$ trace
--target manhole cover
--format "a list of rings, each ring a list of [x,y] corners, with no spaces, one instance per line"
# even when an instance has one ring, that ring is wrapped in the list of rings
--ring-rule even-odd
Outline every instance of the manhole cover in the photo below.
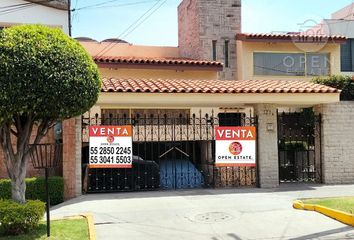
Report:
[[[225,221],[233,219],[233,216],[227,213],[221,212],[208,212],[210,213],[199,214],[195,216],[195,221],[206,223],[212,223]]]

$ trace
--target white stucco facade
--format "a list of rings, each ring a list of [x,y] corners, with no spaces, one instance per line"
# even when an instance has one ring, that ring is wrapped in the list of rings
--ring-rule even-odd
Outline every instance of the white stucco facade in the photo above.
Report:
[[[4,27],[19,24],[41,24],[54,27],[58,27],[62,29],[65,33],[69,33],[68,15],[68,11],[42,5],[21,0],[2,0],[0,3],[0,26]]]

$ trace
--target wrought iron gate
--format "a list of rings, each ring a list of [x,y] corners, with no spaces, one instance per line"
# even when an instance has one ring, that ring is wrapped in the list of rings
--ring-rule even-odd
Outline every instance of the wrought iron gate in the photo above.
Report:
[[[173,118],[165,116],[161,117],[152,115],[136,116],[129,118],[125,116],[103,115],[96,115],[92,118],[83,118],[83,172],[84,192],[105,192],[128,191],[163,189],[182,189],[208,187],[225,187],[256,186],[256,167],[215,167],[215,152],[214,127],[227,123],[235,122],[243,126],[257,126],[257,117],[247,117],[243,115],[231,115],[234,119],[220,119],[212,115],[200,115],[184,116]],[[89,125],[133,125],[133,169],[87,169],[88,157],[88,129]]]
[[[321,116],[313,113],[312,109],[304,109],[300,112],[288,112],[278,113],[278,147],[279,169],[279,174],[280,182],[321,182]]]

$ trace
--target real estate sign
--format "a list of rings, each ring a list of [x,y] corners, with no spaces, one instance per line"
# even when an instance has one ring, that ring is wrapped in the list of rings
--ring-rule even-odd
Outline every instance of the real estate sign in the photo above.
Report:
[[[89,126],[89,168],[131,168],[133,156],[132,155],[132,126]]]
[[[215,164],[218,166],[256,166],[256,127],[215,127],[216,152]]]

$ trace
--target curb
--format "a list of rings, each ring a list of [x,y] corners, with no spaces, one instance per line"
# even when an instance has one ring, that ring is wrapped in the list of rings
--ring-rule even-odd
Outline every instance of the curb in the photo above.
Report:
[[[354,226],[354,215],[342,211],[336,210],[319,205],[309,204],[304,204],[301,200],[297,200],[293,202],[293,208],[301,210],[315,211],[341,222],[350,226]]]
[[[89,238],[91,240],[96,240],[96,232],[94,224],[93,215],[89,213],[81,215],[86,219],[88,224]]]

